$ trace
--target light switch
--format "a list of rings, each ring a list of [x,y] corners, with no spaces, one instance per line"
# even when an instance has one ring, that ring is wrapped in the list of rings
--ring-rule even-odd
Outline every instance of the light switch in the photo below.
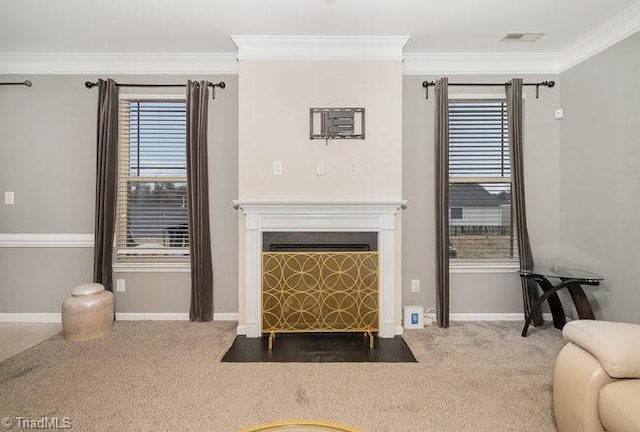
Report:
[[[349,165],[349,174],[352,175],[358,175],[359,170],[359,166],[358,162],[350,162]]]
[[[5,198],[4,200],[5,204],[12,205],[14,204],[14,192],[12,191],[5,191]]]
[[[562,119],[564,116],[563,109],[556,109],[554,113],[554,118],[557,119]]]
[[[274,161],[273,164],[273,175],[282,175],[283,170],[282,161]]]
[[[316,174],[319,175],[324,175],[325,173],[324,161],[319,161],[317,162],[316,163]]]

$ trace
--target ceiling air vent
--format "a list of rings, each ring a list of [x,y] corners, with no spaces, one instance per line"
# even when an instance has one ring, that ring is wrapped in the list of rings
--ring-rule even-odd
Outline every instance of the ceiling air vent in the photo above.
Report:
[[[529,33],[524,32],[520,33],[507,33],[500,42],[535,42],[545,35],[545,33],[537,32],[534,33],[532,32]]]

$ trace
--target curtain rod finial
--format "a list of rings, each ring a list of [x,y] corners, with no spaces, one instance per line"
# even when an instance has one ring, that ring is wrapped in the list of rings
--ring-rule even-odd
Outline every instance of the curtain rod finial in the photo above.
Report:
[[[429,86],[435,86],[435,81],[431,81],[425,80],[422,84],[423,88],[425,88],[425,99],[428,99],[429,97]]]
[[[86,81],[85,83],[85,87],[89,89],[90,89],[97,85],[97,83],[89,82],[91,81]]]
[[[26,80],[25,82],[24,80],[24,85],[28,87],[32,87],[32,82],[30,80]]]
[[[224,81],[222,81],[219,83],[219,87],[222,89],[225,89],[226,87],[226,85]]]

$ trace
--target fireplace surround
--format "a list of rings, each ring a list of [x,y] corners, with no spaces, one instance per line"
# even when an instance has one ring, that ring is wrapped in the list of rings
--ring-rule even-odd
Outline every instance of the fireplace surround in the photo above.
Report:
[[[367,201],[347,202],[325,201],[250,201],[238,200],[233,203],[244,213],[244,226],[241,226],[243,242],[240,249],[245,253],[240,257],[244,265],[244,285],[241,278],[239,301],[241,319],[236,333],[250,337],[258,337],[262,336],[261,319],[262,269],[263,238],[265,233],[282,232],[330,233],[351,232],[377,232],[377,248],[379,256],[379,328],[378,336],[386,339],[402,333],[402,329],[399,325],[399,302],[395,300],[399,296],[400,286],[396,286],[396,239],[396,215],[405,203],[404,201]]]

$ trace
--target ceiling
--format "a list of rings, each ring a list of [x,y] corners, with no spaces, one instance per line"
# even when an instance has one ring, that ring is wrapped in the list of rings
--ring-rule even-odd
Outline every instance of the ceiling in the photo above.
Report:
[[[1,0],[0,5],[0,53],[227,53],[235,53],[235,47],[229,35],[410,35],[404,53],[462,53],[559,52],[632,6],[640,4],[637,0],[334,0],[37,0]],[[537,43],[499,43],[507,32],[546,32]]]

